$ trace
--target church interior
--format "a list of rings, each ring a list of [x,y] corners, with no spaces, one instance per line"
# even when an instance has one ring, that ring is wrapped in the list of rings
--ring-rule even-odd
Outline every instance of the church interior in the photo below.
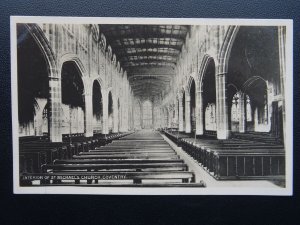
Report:
[[[282,26],[193,25],[169,24],[85,24],[17,23],[17,74],[19,141],[19,186],[79,186],[110,187],[225,187],[237,185],[245,187],[285,187],[286,172],[285,125],[286,27]]]

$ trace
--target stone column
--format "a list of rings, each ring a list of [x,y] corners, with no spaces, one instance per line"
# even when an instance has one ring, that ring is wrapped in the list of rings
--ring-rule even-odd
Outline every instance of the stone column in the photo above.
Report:
[[[240,114],[239,121],[239,132],[241,133],[245,133],[246,129],[246,120],[245,99],[245,94],[241,92],[239,92],[239,110]]]
[[[92,97],[91,93],[87,93],[84,95],[85,103],[84,121],[84,136],[87,137],[92,137],[93,135],[93,120],[92,103]]]
[[[196,135],[202,135],[204,134],[204,130],[203,111],[203,104],[202,91],[197,91],[196,94]]]
[[[185,123],[186,121],[185,125],[186,123],[185,132],[187,133],[191,133],[191,114],[190,110],[191,112],[190,107],[190,96],[186,95],[185,102]]]
[[[62,142],[61,118],[61,110],[62,112],[61,103],[61,81],[59,77],[58,79],[57,72],[52,69],[51,73],[51,77],[49,77],[49,96],[48,100],[49,104],[48,113],[48,131],[50,142]]]
[[[184,131],[183,120],[184,120],[183,115],[183,107],[182,98],[180,98],[179,101],[179,132],[183,132]]]
[[[171,128],[172,126],[172,120],[173,114],[172,113],[172,109],[170,106],[168,109],[168,128]]]
[[[228,108],[226,98],[226,81],[225,76],[226,78],[226,73],[220,73],[216,75],[216,111],[217,121],[216,119],[217,125],[217,138],[220,139],[228,139],[230,134],[228,120]]]
[[[178,106],[178,101],[176,98],[175,107],[175,118],[174,118],[177,128],[180,128],[178,127],[179,123],[178,108],[179,104]]]
[[[118,104],[117,99],[114,99],[113,102],[113,133],[118,133],[119,129],[118,131],[118,124],[119,120],[118,115]]]
[[[104,134],[108,134],[109,133],[108,126],[108,94],[103,92],[103,97],[102,95],[103,103],[103,129],[102,133]]]

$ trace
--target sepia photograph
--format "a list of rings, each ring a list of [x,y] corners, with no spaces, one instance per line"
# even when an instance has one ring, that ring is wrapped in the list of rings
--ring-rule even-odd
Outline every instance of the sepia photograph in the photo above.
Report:
[[[73,17],[33,17],[11,16],[11,66],[14,194],[108,194],[149,195],[293,195],[293,172],[293,20],[216,19]]]

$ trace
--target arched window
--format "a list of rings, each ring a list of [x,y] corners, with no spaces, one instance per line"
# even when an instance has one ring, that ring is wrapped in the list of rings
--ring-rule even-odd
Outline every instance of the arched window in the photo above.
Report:
[[[48,106],[47,104],[43,110],[42,115],[43,122],[42,129],[43,134],[44,133],[47,133],[48,131]]]
[[[143,104],[143,124],[144,128],[151,128],[152,126],[152,105],[150,101],[145,101]]]
[[[252,120],[252,114],[251,105],[250,98],[247,94],[246,97],[246,120],[247,122],[251,122]]]
[[[232,101],[231,114],[231,121],[236,122],[238,122],[240,117],[239,102],[240,101],[238,93],[236,93],[233,97]]]

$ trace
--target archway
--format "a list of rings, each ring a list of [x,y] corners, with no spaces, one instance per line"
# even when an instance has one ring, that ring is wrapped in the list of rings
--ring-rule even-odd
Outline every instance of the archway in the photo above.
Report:
[[[228,95],[229,127],[234,132],[270,132],[274,129],[276,136],[281,136],[282,125],[279,118],[273,120],[274,117],[278,117],[278,113],[274,113],[272,109],[277,109],[277,101],[271,102],[270,96],[281,94],[279,60],[278,33],[277,27],[250,27],[244,26],[239,28],[232,46],[231,53],[228,62],[228,74],[227,78],[228,84],[227,90]],[[237,109],[237,118],[232,117],[237,104],[240,106]],[[237,91],[240,94],[236,95]]]
[[[202,85],[202,98],[203,106],[202,108],[203,112],[202,114],[203,118],[204,132],[211,131],[215,132],[216,130],[216,93],[215,72],[215,63],[213,59],[209,58],[207,62],[206,67],[203,74],[202,82],[201,87]]]
[[[94,134],[98,133],[102,133],[103,127],[103,102],[101,90],[101,87],[98,81],[96,79],[93,83],[93,92],[92,96],[93,110],[93,132]]]
[[[191,130],[193,134],[196,130],[196,89],[195,82],[193,78],[191,78],[190,91],[189,93],[190,97],[190,113],[191,129]]]
[[[19,131],[20,136],[38,135],[42,135],[42,132],[37,131],[42,124],[42,116],[44,108],[48,100],[49,94],[49,73],[50,66],[48,61],[45,56],[46,53],[42,52],[41,48],[26,26],[22,24],[17,24],[17,39],[23,41],[18,41],[17,49],[18,71],[18,109]]]
[[[67,61],[63,63],[61,72],[62,108],[62,133],[71,135],[72,134],[77,133],[81,134],[85,132],[85,107],[84,90],[84,86],[81,73],[78,67],[74,61]]]

